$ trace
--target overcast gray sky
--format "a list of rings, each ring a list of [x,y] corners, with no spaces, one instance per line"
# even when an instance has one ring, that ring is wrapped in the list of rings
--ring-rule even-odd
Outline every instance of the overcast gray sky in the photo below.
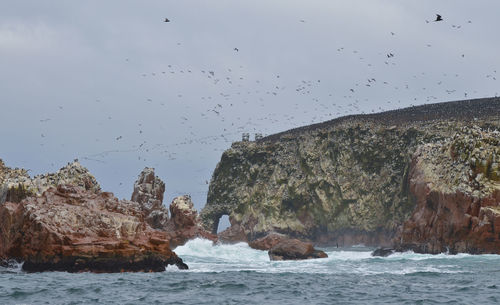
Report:
[[[166,183],[166,205],[177,195],[191,194],[198,209],[204,206],[210,177],[223,151],[244,132],[269,134],[349,114],[387,110],[426,103],[496,95],[499,90],[496,71],[500,68],[499,1],[475,1],[303,0],[137,1],[0,0],[0,156],[9,166],[28,168],[32,174],[55,171],[76,157],[94,174],[105,190],[114,192],[120,198],[130,198],[134,181],[144,166],[155,167],[157,173]],[[433,22],[436,14],[442,14],[444,22]]]

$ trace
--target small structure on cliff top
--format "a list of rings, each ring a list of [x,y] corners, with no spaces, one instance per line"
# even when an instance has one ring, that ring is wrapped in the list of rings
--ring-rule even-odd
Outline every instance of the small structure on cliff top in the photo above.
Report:
[[[244,142],[248,142],[250,137],[249,133],[243,133],[242,136],[242,141]]]

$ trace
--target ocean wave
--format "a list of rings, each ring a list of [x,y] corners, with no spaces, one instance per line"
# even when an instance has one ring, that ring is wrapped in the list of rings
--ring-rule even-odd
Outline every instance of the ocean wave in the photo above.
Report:
[[[18,273],[22,272],[22,270],[23,262],[18,262],[14,260],[9,260],[5,262],[4,266],[0,266],[0,273]]]
[[[219,244],[213,245],[212,241],[201,239],[194,239],[174,250],[190,267],[189,272],[213,273],[230,272],[283,273],[348,274],[373,275],[385,274],[392,275],[415,275],[432,276],[436,274],[469,273],[471,270],[464,269],[462,265],[467,262],[498,260],[500,263],[500,255],[476,255],[464,254],[452,255],[443,253],[436,255],[415,253],[411,251],[395,254],[388,257],[373,257],[369,248],[326,249],[329,258],[294,261],[270,261],[267,251],[256,250],[251,248],[245,243],[231,244]],[[167,271],[177,271],[176,268],[167,268]]]

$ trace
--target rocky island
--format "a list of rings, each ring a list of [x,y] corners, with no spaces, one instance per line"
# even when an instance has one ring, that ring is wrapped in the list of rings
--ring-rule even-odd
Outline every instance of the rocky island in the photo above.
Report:
[[[219,235],[220,239],[227,242],[245,241],[250,243],[276,233],[322,245],[345,246],[358,244],[393,247],[400,251],[411,250],[423,253],[456,252],[479,253],[500,253],[500,98],[486,98],[481,99],[426,105],[367,115],[354,115],[291,130],[252,141],[237,142],[224,152],[212,176],[206,205],[201,214],[204,228],[216,234],[220,217],[228,214],[231,226]]]
[[[189,268],[171,249],[197,236],[215,240],[216,237],[202,229],[189,196],[175,198],[170,208],[171,217],[162,203],[165,184],[156,176],[152,168],[144,168],[135,184],[131,200],[118,200],[111,192],[102,192],[95,178],[77,161],[70,163],[53,174],[42,175],[30,178],[25,169],[9,169],[0,160],[0,190],[0,260],[7,264],[12,260],[23,261],[23,270],[31,272],[42,271],[58,271],[83,272],[164,271],[166,266],[175,265],[181,269]]]
[[[207,203],[199,215],[189,195],[174,198],[168,209],[163,203],[165,183],[156,176],[153,168],[146,168],[139,174],[130,200],[119,200],[111,192],[103,192],[96,179],[76,160],[54,173],[30,177],[25,169],[10,169],[0,159],[0,263],[7,266],[11,260],[22,261],[24,271],[114,272],[133,271],[164,271],[166,266],[175,265],[181,269],[189,268],[172,250],[197,237],[225,243],[246,242],[254,249],[267,250],[271,260],[295,260],[327,257],[325,252],[315,249],[312,245],[345,246],[361,244],[383,248],[374,253],[384,257],[396,251],[412,250],[421,253],[500,253],[500,98],[489,98],[427,105],[374,114],[349,116],[276,134],[253,141],[236,142],[223,153],[210,182]],[[229,215],[231,226],[217,235],[218,223],[222,215]]]

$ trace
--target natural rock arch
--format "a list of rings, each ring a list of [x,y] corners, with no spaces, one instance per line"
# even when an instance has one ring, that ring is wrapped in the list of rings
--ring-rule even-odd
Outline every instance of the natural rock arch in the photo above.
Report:
[[[230,216],[232,211],[231,205],[223,204],[219,204],[217,205],[208,205],[201,211],[200,216],[203,225],[205,229],[213,234],[217,234],[218,228],[221,217],[225,215]]]

